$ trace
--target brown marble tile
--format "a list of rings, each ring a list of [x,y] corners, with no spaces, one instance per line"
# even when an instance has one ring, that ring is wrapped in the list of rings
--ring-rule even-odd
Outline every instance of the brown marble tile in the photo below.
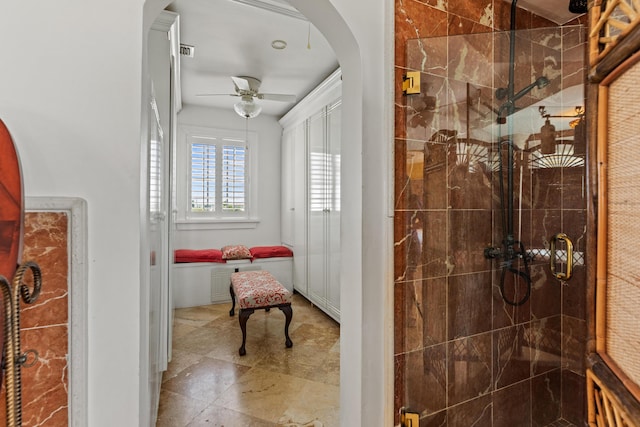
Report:
[[[437,413],[428,415],[420,418],[420,427],[442,427],[447,425],[447,410],[443,410]]]
[[[449,78],[482,86],[491,87],[493,80],[493,67],[492,63],[493,41],[493,37],[491,33],[482,33],[478,34],[461,35],[449,37]]]
[[[563,168],[562,179],[562,204],[563,209],[584,210],[586,205],[586,173],[584,165],[583,167],[577,167]],[[584,219],[580,222],[583,224],[586,222]]]
[[[576,266],[574,263],[572,278],[564,283],[562,287],[562,311],[563,315],[570,316],[577,319],[586,320],[586,305],[587,303],[585,290],[587,285],[586,276],[586,266]]]
[[[446,210],[439,210],[437,211],[429,211],[425,212],[424,221],[423,237],[424,241],[423,248],[423,258],[422,273],[424,278],[429,278],[440,277],[446,275],[449,267],[449,261],[447,251],[447,232],[448,216]]]
[[[563,28],[555,25],[551,26],[548,26],[544,28],[536,27],[529,31],[529,37],[532,43],[535,44],[559,51],[563,49],[564,45],[563,40]]]
[[[447,315],[448,323],[448,339],[454,339],[469,336],[491,330],[492,323],[491,319],[492,315],[491,298],[492,289],[490,272],[448,276],[448,311]]]
[[[33,350],[39,354],[33,366],[21,368],[22,377],[23,425],[68,425],[68,385],[69,369],[67,361],[68,347],[67,277],[68,273],[68,219],[66,214],[57,212],[26,212],[25,216],[24,231],[24,244],[22,261],[36,261],[42,272],[42,291],[35,303],[30,305],[21,301],[21,352]],[[5,408],[3,404],[0,409],[0,419],[5,419]],[[31,276],[28,272],[24,279],[31,288]],[[6,390],[3,386],[1,398],[4,402]],[[28,361],[32,361],[32,352]]]
[[[532,225],[531,246],[535,248],[549,248],[549,243],[552,237],[558,233],[562,232],[562,211],[559,205],[552,206],[548,209],[536,209],[532,210]]]
[[[585,45],[580,45],[563,50],[562,79],[562,88],[568,88],[577,85],[584,85],[586,81],[585,52],[586,50]]]
[[[491,332],[448,342],[447,370],[448,374],[448,406],[452,406],[470,399],[489,393],[493,390],[492,383],[492,352],[491,348],[492,336]]]
[[[581,425],[586,418],[586,394],[585,377],[567,370],[562,370],[562,418],[576,425]]]
[[[444,342],[446,338],[446,279],[443,277],[434,279],[426,279],[409,282],[396,286],[403,286],[405,290],[405,299],[398,303],[402,305],[395,317],[403,327],[396,340],[396,353],[414,351],[418,350],[424,347]]]
[[[549,84],[543,88],[535,88],[530,93],[535,101],[542,100],[558,92],[562,89],[562,52],[553,48],[537,44],[533,44],[531,49],[532,67],[533,74],[531,82],[541,76],[545,76],[549,80]]]
[[[459,405],[448,408],[447,412],[448,422],[447,427],[466,427],[470,426],[485,427],[492,427],[492,410],[493,406],[491,396],[485,395],[480,397],[470,400]]]
[[[559,369],[561,365],[562,345],[562,325],[561,316],[554,316],[530,322],[532,323],[527,331],[527,341],[532,350],[531,357],[531,371],[533,375],[536,375],[556,369]]]
[[[422,200],[425,209],[446,209],[448,205],[447,176],[447,144],[438,142],[426,142],[425,147],[424,183],[423,186],[424,191]]]
[[[531,381],[532,415],[532,421],[531,425],[535,427],[546,427],[561,417],[561,377],[560,370],[553,370],[544,374],[533,377]]]
[[[534,170],[532,176],[532,184],[533,188],[532,201],[534,209],[559,209],[562,198],[562,177],[560,168],[543,168]]]
[[[492,237],[491,227],[492,221],[492,215],[490,210],[449,210],[449,257],[448,270],[449,274],[460,274],[481,271],[485,271],[490,268],[490,263],[484,256],[484,250],[491,241]],[[487,288],[489,282],[486,282]]]
[[[446,407],[446,383],[447,379],[446,364],[446,345],[442,344],[425,348],[421,350],[400,355],[396,357],[396,377],[400,376],[402,379],[396,378],[396,383],[404,384],[404,388],[397,397],[397,402],[415,412],[427,414],[436,412]]]
[[[531,415],[531,397],[530,380],[526,380],[505,388],[496,391],[493,395],[493,427],[527,426],[530,425]]]
[[[493,0],[482,0],[470,2],[465,0],[448,0],[448,9],[451,14],[468,19],[473,22],[481,23],[488,27],[492,27],[493,23]]]
[[[531,313],[532,319],[540,319],[557,315],[561,313],[561,288],[563,284],[551,275],[548,263],[544,264],[535,264],[531,266],[532,287],[531,298]]]
[[[448,69],[448,55],[447,48],[448,44],[446,35],[438,37],[420,38],[411,39],[406,41],[406,68],[412,70],[420,71],[430,75],[446,77]]]
[[[527,298],[521,305],[515,305],[524,299],[526,294],[526,282],[521,276],[505,271],[503,280],[503,270],[497,266],[492,272],[493,280],[493,329],[497,329],[522,324],[531,320],[530,308],[531,306],[531,297]],[[509,302],[507,302],[503,296],[503,292],[506,297]],[[501,287],[501,280],[503,283]]]
[[[562,316],[562,369],[569,370],[583,376],[585,369],[586,345],[586,321],[568,316]]]
[[[492,20],[493,16],[490,10],[482,17],[480,22],[457,15],[453,14],[449,14],[449,26],[448,30],[450,38],[452,36],[468,34],[491,33],[491,28],[490,21]]]
[[[408,139],[420,141],[437,141],[436,135],[439,131],[448,129],[449,123],[445,108],[447,104],[449,95],[446,79],[435,75],[422,73],[421,76],[421,94],[408,95],[404,97],[404,103],[406,110],[406,135]],[[408,151],[414,151],[416,147],[410,146]],[[437,142],[446,142],[444,139]]]
[[[520,325],[501,329],[493,332],[493,380],[495,389],[499,389],[524,380],[529,378],[530,374],[531,349],[526,337],[526,325]]]
[[[37,213],[27,213],[25,217],[25,231],[23,257],[23,262],[31,260],[38,264],[42,273],[42,287],[40,295],[32,305],[21,302],[21,327],[28,328],[66,323],[68,318],[67,282],[68,270],[67,235],[68,218],[65,214],[54,212],[39,212]],[[25,278],[32,290],[31,273],[26,273]]]
[[[449,168],[449,202],[451,209],[477,209],[490,210],[492,201],[491,196],[492,191],[490,175],[486,171],[468,164],[463,163]],[[460,147],[458,151],[464,151],[458,155],[463,158],[466,147]],[[455,149],[455,145],[451,148]]]
[[[414,0],[396,0],[395,5],[395,61],[396,65],[403,66],[405,65],[406,58],[405,54],[408,40],[431,37],[444,36],[447,34],[447,13],[436,8]]]

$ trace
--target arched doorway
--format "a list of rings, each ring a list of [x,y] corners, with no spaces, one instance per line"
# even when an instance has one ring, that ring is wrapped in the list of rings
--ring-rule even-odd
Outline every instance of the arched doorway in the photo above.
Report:
[[[362,108],[363,103],[362,70],[360,50],[353,34],[348,25],[329,0],[310,2],[299,0],[290,0],[291,5],[295,7],[309,19],[324,35],[334,49],[343,74],[343,98],[342,139],[349,142],[342,150],[343,164],[348,164],[349,168],[344,168],[342,178],[342,199],[348,202],[342,203],[343,208],[341,222],[342,245],[341,250],[341,302],[350,309],[345,311],[341,318],[341,425],[360,425],[362,406],[362,363],[363,357],[362,340],[362,313],[363,309],[362,290],[362,152],[363,117]],[[172,2],[165,0],[147,0],[144,7],[145,34],[158,13]],[[141,395],[142,414],[147,410],[143,407],[149,401],[142,390]],[[143,98],[143,123],[147,115],[145,111],[146,103]],[[147,362],[142,355],[141,366],[143,372]],[[144,389],[148,386],[143,379],[140,389]],[[147,72],[143,63],[143,76]],[[142,123],[143,129],[147,125]]]

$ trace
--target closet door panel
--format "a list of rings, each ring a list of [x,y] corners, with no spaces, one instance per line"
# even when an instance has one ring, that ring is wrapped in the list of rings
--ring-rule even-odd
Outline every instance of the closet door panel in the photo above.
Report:
[[[327,208],[326,200],[327,196],[327,185],[326,181],[327,165],[325,151],[325,131],[324,110],[313,115],[309,120],[308,147],[309,151],[308,162],[308,284],[308,292],[318,305],[324,305],[326,298],[325,285],[326,281],[325,260],[325,242],[326,238],[325,219]]]
[[[290,166],[293,170],[293,195],[294,201],[293,205],[294,209],[293,213],[294,269],[293,273],[294,287],[304,295],[308,295],[307,262],[308,264],[307,249],[307,148],[307,121],[305,120],[294,127],[293,134],[293,165]]]
[[[341,190],[341,102],[339,101],[327,107],[327,127],[326,149],[329,174],[327,178],[328,194],[328,210],[326,214],[326,225],[328,229],[326,234],[327,292],[327,303],[330,310],[339,317],[340,305],[340,259],[341,255],[340,232]]]
[[[295,166],[294,159],[295,133],[293,129],[287,129],[283,131],[281,150],[281,176],[282,188],[281,211],[281,244],[294,247],[294,231],[295,209],[294,184]]]

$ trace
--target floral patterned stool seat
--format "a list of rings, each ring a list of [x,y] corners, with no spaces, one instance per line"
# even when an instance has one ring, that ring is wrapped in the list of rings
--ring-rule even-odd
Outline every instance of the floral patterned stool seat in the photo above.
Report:
[[[236,298],[239,306],[239,321],[242,332],[242,345],[239,350],[239,354],[242,356],[246,354],[245,346],[246,340],[246,324],[249,317],[256,309],[264,309],[269,312],[270,308],[278,307],[285,315],[285,327],[286,347],[290,348],[293,344],[289,336],[288,330],[292,317],[292,310],[291,306],[292,294],[267,271],[262,270],[254,271],[235,272],[231,274],[230,292],[232,301],[232,307],[229,314],[233,317],[235,310]]]

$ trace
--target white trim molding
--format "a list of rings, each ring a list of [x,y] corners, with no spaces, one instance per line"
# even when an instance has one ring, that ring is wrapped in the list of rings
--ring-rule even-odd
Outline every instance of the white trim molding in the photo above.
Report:
[[[50,197],[25,197],[25,212],[65,212],[69,218],[68,237],[69,268],[68,287],[69,333],[68,339],[69,347],[69,382],[68,403],[69,427],[84,427],[88,425],[88,337],[87,298],[88,262],[87,239],[87,206],[86,201],[80,198]]]

